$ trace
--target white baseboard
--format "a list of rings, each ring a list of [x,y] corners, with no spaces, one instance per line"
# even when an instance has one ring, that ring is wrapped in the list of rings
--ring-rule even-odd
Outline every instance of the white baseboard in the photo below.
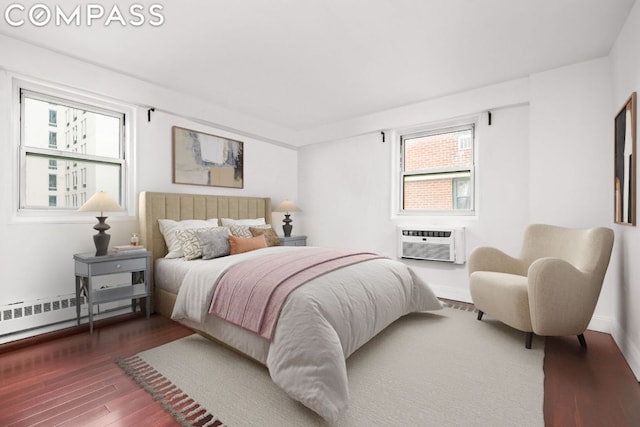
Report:
[[[640,381],[640,350],[631,340],[628,335],[617,322],[612,322],[612,330],[611,334],[614,340],[621,351],[624,357],[635,376],[638,381]]]
[[[587,328],[587,329],[600,332],[611,334],[612,328],[612,320],[610,317],[600,316],[593,316]]]

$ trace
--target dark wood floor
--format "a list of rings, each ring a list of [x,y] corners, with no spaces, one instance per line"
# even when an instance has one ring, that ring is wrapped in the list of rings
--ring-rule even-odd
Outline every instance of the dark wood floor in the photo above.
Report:
[[[19,348],[15,345],[0,347],[0,426],[51,426],[56,425],[75,426],[171,426],[178,425],[169,415],[113,363],[115,358],[129,356],[190,334],[189,330],[165,318],[153,315],[150,320],[137,318],[97,328],[93,335],[83,332]],[[545,396],[544,403],[545,423],[547,427],[588,426],[640,426],[640,387],[611,337],[606,334],[588,331],[585,335],[589,346],[587,352],[581,349],[575,337],[547,338],[544,367],[545,375]]]

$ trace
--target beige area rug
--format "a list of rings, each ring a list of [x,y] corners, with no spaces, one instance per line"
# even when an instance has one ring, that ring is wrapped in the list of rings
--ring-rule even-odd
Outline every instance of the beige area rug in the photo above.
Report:
[[[532,350],[527,350],[524,345],[524,334],[491,320],[477,321],[474,312],[447,307],[441,311],[409,315],[397,321],[352,355],[347,362],[350,392],[349,408],[339,419],[337,426],[543,426],[543,371],[544,343],[542,338],[535,337]],[[320,417],[289,397],[271,381],[266,368],[198,335],[193,335],[147,351],[117,363],[159,400],[184,425],[214,426],[224,424],[230,426],[326,426]]]

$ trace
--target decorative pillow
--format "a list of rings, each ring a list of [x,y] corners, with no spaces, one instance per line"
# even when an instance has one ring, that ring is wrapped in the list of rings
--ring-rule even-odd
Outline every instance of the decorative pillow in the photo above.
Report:
[[[259,236],[248,238],[237,237],[229,234],[228,238],[230,245],[230,254],[232,255],[247,252],[258,249],[267,247],[266,241],[264,236]]]
[[[214,229],[210,231],[196,231],[195,234],[200,243],[202,250],[202,259],[206,260],[230,255],[230,246],[228,238],[228,230],[225,226],[218,229]]]
[[[238,219],[222,218],[220,219],[222,227],[223,226],[237,225],[252,226],[261,225],[265,225],[266,223],[264,218],[248,219]]]
[[[184,256],[181,245],[176,236],[175,232],[180,229],[202,228],[209,227],[218,227],[218,221],[217,217],[212,219],[204,220],[188,220],[178,221],[167,219],[160,219],[158,220],[160,231],[164,238],[168,251],[168,252],[165,258],[179,258]]]
[[[266,242],[268,246],[280,246],[280,240],[275,231],[271,227],[267,228],[249,227],[250,232],[254,237],[257,236],[264,235]]]
[[[231,234],[237,237],[246,237],[244,238],[254,237],[250,230],[250,226],[246,225],[229,225],[229,230]],[[267,228],[271,228],[271,225],[267,224],[262,225],[256,225],[252,227],[257,228],[261,228],[265,229]]]
[[[202,256],[202,246],[196,234],[198,232],[210,232],[218,230],[228,234],[226,227],[207,227],[204,228],[179,229],[175,231],[176,236],[181,245],[184,258],[188,260],[193,260]]]

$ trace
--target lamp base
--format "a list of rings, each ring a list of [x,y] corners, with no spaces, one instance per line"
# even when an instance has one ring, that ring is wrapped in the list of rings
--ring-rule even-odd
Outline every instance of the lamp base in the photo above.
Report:
[[[290,214],[284,214],[285,218],[283,220],[284,223],[283,228],[284,236],[286,237],[290,237],[291,235],[292,227],[291,223],[292,221],[290,218]]]
[[[93,228],[99,232],[93,236],[94,243],[96,248],[96,256],[102,256],[107,255],[110,238],[110,235],[105,232],[106,230],[111,229],[109,225],[105,223],[107,217],[96,217],[99,222]]]

